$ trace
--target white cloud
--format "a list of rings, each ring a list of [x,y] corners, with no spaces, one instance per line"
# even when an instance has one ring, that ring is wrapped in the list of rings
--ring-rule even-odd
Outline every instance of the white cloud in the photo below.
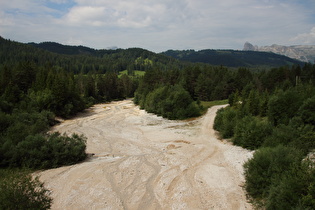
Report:
[[[70,45],[77,45],[75,46],[79,45],[82,45],[83,43],[83,41],[82,40],[71,37],[69,39],[65,41],[65,44]]]
[[[100,24],[95,24],[97,23],[101,23],[102,18],[104,18],[105,7],[95,7],[87,6],[83,6],[81,7],[76,7],[72,8],[65,18],[68,23],[71,24],[77,25],[78,24],[91,24],[96,26]]]
[[[32,7],[33,8],[37,8],[39,4],[33,1],[14,0],[8,0],[10,1],[0,1],[0,6],[1,10],[15,9],[16,10],[30,11]]]
[[[4,0],[0,1],[0,10],[17,15],[32,16],[39,16],[51,13],[52,12],[56,12],[56,10],[49,8],[45,6],[45,1],[50,1],[48,0],[40,0],[42,1],[34,0]],[[60,0],[54,0],[62,2]]]
[[[315,6],[312,0],[299,1],[295,0],[286,1],[280,0],[223,0],[219,1],[199,0],[148,0],[144,1],[136,0],[44,0],[40,1],[30,0],[16,0],[0,1],[0,35],[19,41],[57,41],[63,43],[77,43],[91,47],[104,48],[108,46],[131,47],[141,47],[156,51],[171,49],[182,49],[191,48],[195,49],[218,48],[241,49],[246,40],[258,45],[285,44],[314,43],[314,28],[309,31],[314,25],[314,12],[311,5]],[[48,2],[55,4],[50,8]],[[302,5],[306,2],[310,3],[308,6]]]
[[[72,8],[69,13],[64,16],[63,21],[66,24],[104,26],[113,26],[122,27],[141,28],[151,26],[155,22],[162,19],[161,18],[164,13],[165,15],[166,5],[162,5],[153,1],[151,5],[146,2],[138,1],[88,1],[81,0],[77,1],[78,5]]]
[[[0,11],[0,26],[12,26],[14,25],[14,19],[8,15],[7,15],[2,11]],[[1,27],[0,28],[0,33],[1,31]]]
[[[47,0],[50,2],[58,4],[64,4],[70,2],[70,0]]]
[[[293,38],[292,41],[299,43],[305,44],[308,45],[315,45],[315,27],[314,27],[309,31],[311,32],[306,33],[302,33]]]

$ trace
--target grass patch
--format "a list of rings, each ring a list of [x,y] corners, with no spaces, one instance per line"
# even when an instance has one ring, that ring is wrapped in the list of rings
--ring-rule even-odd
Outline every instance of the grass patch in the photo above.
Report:
[[[228,104],[228,99],[224,99],[226,100],[222,100],[208,101],[201,101],[201,104],[203,108],[202,113],[202,115],[206,113],[208,109],[214,106],[219,105],[223,105]]]
[[[145,71],[134,70],[133,73],[134,71],[134,75],[132,76],[139,77],[144,76],[145,72]],[[120,77],[125,74],[126,75],[128,75],[128,71],[126,70],[119,72],[119,77]]]

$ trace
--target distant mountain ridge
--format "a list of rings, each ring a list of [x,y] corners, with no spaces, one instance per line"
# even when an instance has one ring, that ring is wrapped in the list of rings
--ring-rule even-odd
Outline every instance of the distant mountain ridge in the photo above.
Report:
[[[77,46],[69,45],[64,45],[59,43],[53,42],[45,42],[37,43],[31,42],[26,44],[43,50],[58,54],[69,55],[85,55],[95,57],[102,58],[107,55],[113,55],[114,58],[120,59],[122,55],[135,60],[140,57],[144,58],[150,58],[154,57],[153,59],[166,63],[170,61],[169,57],[161,54],[155,53],[151,51],[145,49],[139,48],[131,48],[125,49],[119,48],[115,46],[109,47],[105,49],[95,49],[81,45]]]
[[[92,55],[107,54],[113,51],[114,51],[118,52],[119,48],[115,47],[99,50],[80,45],[79,46],[65,45],[59,43],[53,42],[45,42],[37,43],[31,42],[27,44],[35,47],[46,50],[52,52],[60,54],[73,55]]]
[[[3,54],[3,59],[8,57],[8,53],[18,60],[19,58],[13,54],[17,54],[14,50],[24,51],[26,56],[22,56],[21,59],[30,59],[38,62],[42,61],[41,57],[50,57],[52,64],[57,60],[69,59],[75,63],[76,68],[75,72],[80,71],[82,68],[81,64],[83,62],[85,73],[91,69],[104,69],[104,71],[112,68],[118,71],[125,70],[129,68],[134,69],[142,69],[146,66],[145,61],[147,58],[150,62],[159,63],[162,65],[168,65],[169,68],[176,63],[180,66],[179,61],[207,63],[207,64],[220,66],[221,65],[228,67],[251,67],[255,68],[260,67],[266,68],[284,66],[299,65],[303,65],[303,62],[278,54],[267,52],[248,51],[228,50],[212,50],[210,49],[197,51],[193,50],[170,50],[160,53],[156,53],[140,48],[118,49],[103,49],[99,50],[83,46],[75,46],[65,45],[54,42],[31,43],[25,44],[6,40],[0,37],[0,43],[3,50],[0,54]],[[84,63],[81,59],[89,59],[91,63]],[[69,57],[59,57],[66,54]],[[61,64],[67,66],[67,61]],[[54,53],[56,54],[47,54],[47,52]]]
[[[299,65],[304,65],[301,61],[277,54],[268,52],[247,51],[227,50],[213,50],[207,49],[209,50],[202,50],[198,51],[192,50],[181,50],[183,51],[175,50],[169,50],[161,54],[170,56],[183,61],[196,62],[207,63],[213,65],[221,65],[229,67],[276,67],[288,65],[290,66],[294,64]]]
[[[291,65],[295,64],[299,65],[303,65],[303,62],[281,55],[276,54],[268,52],[257,52],[254,50],[251,52],[232,50],[212,50],[209,49],[205,50],[198,51],[192,50],[185,50],[181,51],[177,50],[169,50],[165,52],[160,53],[160,55],[168,56],[182,61],[207,63],[213,65],[221,65],[229,67],[255,67],[259,66],[272,67],[277,67],[287,65]],[[63,45],[58,43],[52,42],[43,42],[38,44],[34,43],[28,43],[29,45],[56,53],[60,54],[73,55],[89,55],[94,56],[101,57],[105,54],[117,53],[126,50],[120,49],[110,49],[98,50],[83,46],[77,46]],[[138,49],[138,55],[142,51],[151,54],[155,54],[155,53],[142,49]]]
[[[176,67],[181,65],[180,61],[170,57],[152,52],[141,48],[116,49],[103,49],[99,50],[81,46],[74,46],[64,45],[53,42],[45,42],[37,44],[35,43],[22,43],[6,39],[0,36],[0,65],[10,65],[27,62],[32,62],[40,66],[46,66],[62,68],[73,72],[76,74],[81,72],[85,74],[91,71],[96,71],[100,73],[113,72],[118,72],[127,70],[131,73],[135,70],[139,70],[144,71],[153,67],[151,66],[159,66],[164,69]]]
[[[315,45],[300,45],[286,46],[274,44],[270,46],[264,46],[258,47],[256,44],[255,46],[248,42],[245,42],[243,50],[246,51],[254,51],[267,52],[271,52],[282,55],[305,62],[315,63]]]

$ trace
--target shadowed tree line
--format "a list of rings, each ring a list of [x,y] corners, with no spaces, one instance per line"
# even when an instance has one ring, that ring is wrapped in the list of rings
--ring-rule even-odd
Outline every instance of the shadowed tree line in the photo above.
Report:
[[[260,73],[260,78],[267,78],[264,80],[257,80],[257,82],[246,85],[244,89],[230,94],[229,99],[230,106],[224,109],[219,110],[215,119],[214,128],[219,131],[222,138],[231,138],[233,143],[248,149],[256,150],[253,157],[244,165],[246,182],[245,187],[250,200],[254,204],[259,207],[263,207],[267,209],[315,209],[315,177],[314,160],[310,161],[310,157],[314,156],[315,142],[315,65],[307,64],[304,67],[294,66],[290,69],[280,68],[272,70],[265,74]]]

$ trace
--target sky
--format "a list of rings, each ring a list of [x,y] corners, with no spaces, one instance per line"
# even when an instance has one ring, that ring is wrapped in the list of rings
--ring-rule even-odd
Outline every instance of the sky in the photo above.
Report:
[[[193,49],[197,50],[206,49],[229,49],[242,50],[246,41],[259,46],[263,46],[275,44],[284,45],[315,45],[315,0],[0,0],[0,37],[24,43],[52,41],[68,45],[81,45],[97,49],[105,49],[111,47],[125,48],[138,47],[157,52],[161,52],[171,49],[178,50]]]

